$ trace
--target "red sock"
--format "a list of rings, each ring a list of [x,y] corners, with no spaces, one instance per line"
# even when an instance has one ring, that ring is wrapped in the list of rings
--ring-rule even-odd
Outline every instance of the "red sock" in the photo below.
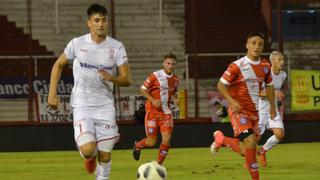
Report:
[[[170,147],[167,145],[161,144],[159,150],[158,156],[158,160],[157,160],[159,164],[162,164],[166,157]]]
[[[136,147],[138,150],[143,149],[146,147],[147,147],[146,142],[146,138],[143,139],[136,144]]]
[[[256,157],[256,149],[246,149],[245,156],[246,163],[250,174],[252,178],[252,180],[259,180],[259,176],[258,165]]]
[[[225,135],[223,142],[225,146],[229,147],[234,151],[238,153],[240,153],[239,140],[240,139],[227,137]]]

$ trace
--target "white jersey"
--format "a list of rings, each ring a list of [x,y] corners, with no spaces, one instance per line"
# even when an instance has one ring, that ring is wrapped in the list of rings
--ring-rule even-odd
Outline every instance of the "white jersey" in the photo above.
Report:
[[[128,62],[127,55],[123,44],[120,42],[108,36],[105,41],[99,44],[95,43],[91,38],[90,33],[82,36],[72,39],[65,48],[64,52],[68,60],[73,63],[73,67],[74,85],[71,96],[70,104],[74,107],[81,107],[98,106],[110,104],[114,104],[113,89],[113,82],[105,82],[100,79],[98,70],[103,69],[110,73],[112,76],[116,75],[116,67]]]
[[[281,70],[279,74],[274,74],[271,70],[272,74],[272,81],[274,89],[275,90],[281,90],[283,84],[287,76],[286,72]],[[259,112],[262,113],[269,113],[270,109],[269,101],[268,101],[267,97],[260,97],[259,104]],[[275,99],[276,106],[276,110],[278,109],[277,106],[277,100]]]

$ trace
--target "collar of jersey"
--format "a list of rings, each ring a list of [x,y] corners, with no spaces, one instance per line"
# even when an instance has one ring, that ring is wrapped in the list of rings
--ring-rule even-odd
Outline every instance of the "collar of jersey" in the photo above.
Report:
[[[91,39],[91,35],[92,34],[88,33],[86,39],[89,43],[93,43],[95,45],[100,45],[105,43],[108,38],[108,35],[106,38],[103,42],[99,43],[97,43]]]
[[[251,64],[255,65],[260,64],[260,59],[256,61],[252,60],[246,56],[245,55],[245,60]]]
[[[165,77],[170,78],[173,76],[173,73],[169,75],[165,73],[163,69],[162,68],[161,72]]]

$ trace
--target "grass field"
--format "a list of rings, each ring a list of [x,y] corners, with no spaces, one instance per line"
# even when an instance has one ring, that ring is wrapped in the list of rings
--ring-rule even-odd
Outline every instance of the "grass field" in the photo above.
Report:
[[[59,152],[39,152],[17,153],[0,153],[0,180],[85,180],[94,179],[94,175],[89,175],[84,171],[82,159],[76,150]],[[165,163],[168,174],[168,180],[250,180],[249,175],[246,169],[243,168],[244,160],[238,155],[226,148],[222,148],[216,156],[211,156],[208,148],[181,148],[176,149],[171,149]],[[301,143],[299,144],[282,144],[277,147],[268,153],[268,160],[269,166],[265,168],[260,168],[260,180],[316,180],[320,179],[320,143]],[[131,150],[115,150],[113,153],[113,164],[111,176],[111,180],[132,180],[136,179],[136,171],[139,165],[144,162],[156,158],[157,149],[142,151],[141,160],[138,162],[133,160],[131,154]]]

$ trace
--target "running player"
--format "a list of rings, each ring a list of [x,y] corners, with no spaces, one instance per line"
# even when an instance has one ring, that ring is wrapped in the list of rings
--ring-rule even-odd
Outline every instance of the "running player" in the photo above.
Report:
[[[277,106],[281,105],[284,99],[283,85],[287,76],[286,72],[284,70],[284,58],[283,54],[277,51],[273,51],[270,55],[271,69],[273,85],[274,86],[276,101],[276,117],[272,120],[269,113],[270,107],[269,101],[266,98],[266,94],[262,91],[259,103],[259,127],[260,135],[264,134],[265,129],[269,129],[273,131],[273,135],[266,142],[258,151],[259,158],[262,166],[267,166],[266,156],[266,152],[270,150],[280,142],[284,137],[284,127],[281,116],[278,110]]]
[[[270,118],[273,120],[276,114],[274,103],[274,92],[272,84],[271,70],[269,62],[267,60],[260,58],[264,45],[264,36],[260,33],[251,33],[247,38],[246,46],[247,50],[247,55],[231,63],[220,79],[217,87],[219,91],[227,100],[229,105],[228,112],[233,129],[235,137],[239,139],[243,144],[244,150],[243,150],[247,167],[252,179],[253,180],[259,180],[259,174],[256,156],[256,150],[257,136],[259,135],[258,124],[259,117],[258,112],[259,94],[262,88],[263,81],[266,85],[266,91],[267,97],[270,103]],[[216,140],[215,148],[217,149],[223,145],[224,138],[220,131],[215,132],[215,142]],[[238,143],[236,139],[231,143]]]
[[[87,172],[92,173],[96,168],[96,155],[99,163],[97,167],[96,176],[96,180],[108,180],[111,170],[111,152],[119,137],[118,127],[115,121],[115,112],[113,92],[113,85],[124,86],[129,86],[131,83],[131,78],[128,61],[124,45],[120,42],[108,36],[108,16],[106,8],[98,4],[91,4],[87,10],[88,19],[87,23],[90,33],[84,35],[73,39],[69,42],[64,51],[54,64],[52,68],[48,103],[51,108],[57,109],[59,102],[59,98],[57,94],[57,85],[63,69],[69,62],[73,64],[74,85],[71,96],[71,105],[73,109],[74,119],[73,125],[74,129],[74,137],[80,153],[85,159],[85,165]],[[118,68],[119,76],[116,75],[116,68]]]
[[[175,55],[170,53],[170,54],[164,56],[163,61],[163,69],[153,72],[147,79],[142,86],[140,90],[141,92],[147,99],[145,107],[146,111],[145,120],[145,127],[146,137],[138,142],[136,140],[134,143],[133,152],[133,156],[135,160],[139,160],[140,154],[141,149],[147,148],[155,146],[157,140],[158,132],[161,132],[162,141],[159,149],[158,156],[157,160],[159,164],[163,163],[166,157],[170,147],[171,136],[173,129],[174,124],[173,119],[172,113],[169,106],[170,102],[177,101],[176,92],[177,94],[179,79],[174,73],[175,68],[177,59]]]

